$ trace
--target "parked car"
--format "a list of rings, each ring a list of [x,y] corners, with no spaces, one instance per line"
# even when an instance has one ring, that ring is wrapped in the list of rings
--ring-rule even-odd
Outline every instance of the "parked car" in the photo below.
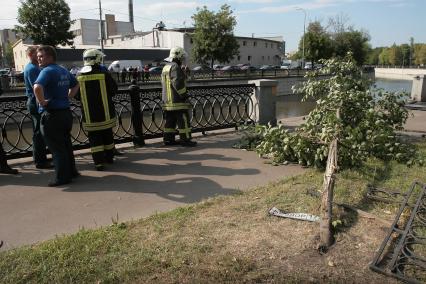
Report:
[[[316,64],[315,63],[314,68],[318,70],[322,68],[323,68],[323,64]]]
[[[306,70],[310,70],[314,68],[312,68],[313,66],[311,62],[310,62],[306,62],[304,68]]]
[[[192,71],[198,72],[205,71],[211,71],[211,68],[208,66],[196,66],[192,68]]]
[[[213,70],[220,70],[225,66],[222,65],[217,64],[213,65]]]
[[[133,68],[138,67],[139,70],[142,70],[144,65],[143,65],[141,60],[116,60],[118,61],[114,61],[109,65],[108,70],[111,72],[121,72],[124,67],[127,71],[131,66]]]
[[[251,72],[257,71],[259,69],[254,66],[248,65],[244,65],[246,66],[243,66],[239,69],[243,71],[249,70]]]
[[[273,70],[276,68],[274,66],[270,65],[263,65],[258,69],[263,70]]]
[[[152,74],[161,74],[162,72],[162,70],[164,66],[154,66],[156,67],[152,67],[149,69],[149,73]]]
[[[240,69],[236,66],[225,66],[220,69],[222,71],[226,71],[230,72],[239,71]]]

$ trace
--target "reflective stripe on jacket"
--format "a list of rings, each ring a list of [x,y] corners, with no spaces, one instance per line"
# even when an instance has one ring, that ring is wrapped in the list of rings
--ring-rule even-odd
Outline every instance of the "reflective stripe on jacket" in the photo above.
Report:
[[[174,62],[171,62],[164,66],[162,73],[162,91],[163,109],[167,111],[189,109],[191,106],[188,100],[185,76],[182,70],[178,64]]]
[[[112,98],[116,90],[114,90],[115,83],[111,77],[106,73],[99,70],[94,70],[93,72],[80,74],[77,78],[80,85],[80,98],[82,106],[83,118],[83,128],[87,131],[93,131],[102,130],[114,127],[116,124],[116,117],[115,110]]]

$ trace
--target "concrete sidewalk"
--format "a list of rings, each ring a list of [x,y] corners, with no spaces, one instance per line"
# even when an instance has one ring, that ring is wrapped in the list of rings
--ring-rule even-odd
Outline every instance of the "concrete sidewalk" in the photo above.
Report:
[[[409,110],[410,114],[406,124],[405,126],[405,130],[406,132],[415,133],[426,133],[426,108],[425,108],[421,110]],[[304,121],[304,116],[299,116],[295,117],[290,117],[283,119],[279,120],[279,123],[283,123],[286,127],[293,128],[300,126]]]
[[[118,217],[119,222],[148,216],[156,212],[164,212],[182,205],[194,203],[213,196],[230,194],[303,172],[301,167],[294,165],[275,167],[267,164],[254,153],[230,148],[238,139],[236,132],[228,132],[197,138],[199,148],[165,147],[159,142],[149,141],[146,147],[135,149],[131,148],[123,149],[124,155],[117,157],[117,161],[104,172],[95,172],[90,154],[77,155],[77,166],[82,175],[72,184],[56,188],[50,188],[45,185],[54,173],[50,170],[38,170],[29,162],[12,161],[13,166],[19,169],[21,173],[16,176],[0,175],[0,239],[5,242],[3,250],[52,238],[56,235],[75,232],[81,228],[93,228],[109,224]]]

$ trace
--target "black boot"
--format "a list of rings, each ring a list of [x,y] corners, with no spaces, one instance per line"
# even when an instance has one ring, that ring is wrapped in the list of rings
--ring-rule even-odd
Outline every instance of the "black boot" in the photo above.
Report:
[[[14,175],[19,173],[18,170],[10,168],[7,164],[6,165],[2,165],[0,169],[0,173],[9,174],[14,174]]]
[[[189,140],[181,140],[181,143],[180,141],[181,146],[188,147],[193,147],[197,146],[197,142]]]

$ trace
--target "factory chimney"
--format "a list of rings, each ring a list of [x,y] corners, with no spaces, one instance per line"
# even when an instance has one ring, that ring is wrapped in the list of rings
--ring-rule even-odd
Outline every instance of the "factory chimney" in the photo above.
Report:
[[[133,32],[134,30],[134,24],[133,9],[133,0],[129,0],[129,5],[128,3],[129,11],[129,22],[133,23],[132,24]]]

